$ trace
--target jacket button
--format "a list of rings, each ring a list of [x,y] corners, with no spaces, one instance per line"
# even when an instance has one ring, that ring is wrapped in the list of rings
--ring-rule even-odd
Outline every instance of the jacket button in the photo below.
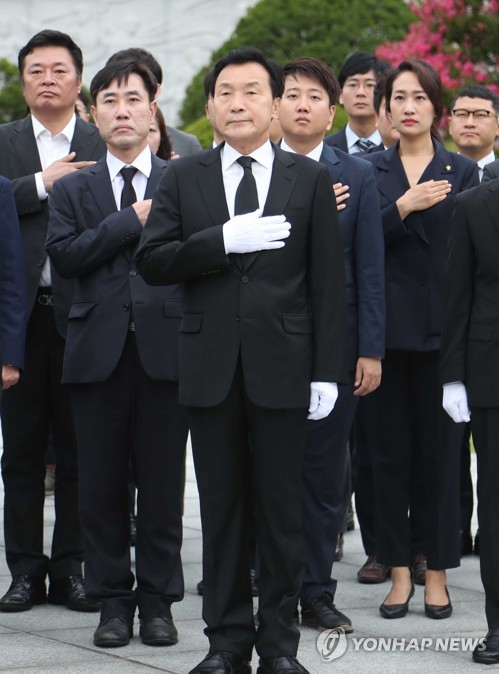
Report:
[[[122,308],[124,311],[128,311],[130,307],[129,308],[129,304],[123,304]]]
[[[133,270],[132,269],[129,273],[130,278],[131,277],[135,277],[137,276],[137,272]]]
[[[36,264],[37,268],[38,266],[39,268],[44,266],[44,261],[42,259],[38,259],[35,264]]]
[[[249,279],[248,280],[248,276],[244,275],[241,278],[242,283],[248,283]]]

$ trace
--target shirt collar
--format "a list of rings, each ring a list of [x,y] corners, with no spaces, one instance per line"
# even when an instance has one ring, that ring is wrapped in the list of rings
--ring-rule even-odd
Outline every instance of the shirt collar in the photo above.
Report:
[[[352,130],[349,124],[345,127],[345,131],[347,146],[349,151],[355,145],[357,141],[360,137]],[[365,140],[369,140],[378,146],[382,141],[381,137],[377,129]]]
[[[61,135],[65,137],[70,144],[74,134],[76,122],[76,116],[74,113],[68,123],[60,133],[53,137],[49,130],[44,127],[42,123],[32,114],[31,115],[32,124],[35,138],[38,139],[40,135],[44,132],[48,133],[52,139],[54,139]]]
[[[322,154],[323,148],[323,140],[321,143],[308,153],[307,152],[306,156],[316,161],[319,161]],[[288,146],[284,139],[282,139],[281,144],[281,149],[288,152],[297,153],[292,148]]]
[[[490,153],[481,159],[477,161],[478,166],[480,169],[484,169],[486,165],[494,161],[495,161],[495,155],[493,151],[490,152]]]
[[[274,158],[274,151],[269,139],[265,143],[255,150],[250,153],[251,157],[257,162],[271,171]],[[222,170],[225,171],[236,162],[239,157],[243,155],[228,144],[226,142],[222,148],[221,152]]]
[[[146,146],[142,152],[135,158],[131,164],[126,164],[115,156],[108,150],[106,156],[106,160],[111,180],[112,182],[124,166],[132,166],[136,168],[149,179],[152,167],[152,155],[148,145]]]

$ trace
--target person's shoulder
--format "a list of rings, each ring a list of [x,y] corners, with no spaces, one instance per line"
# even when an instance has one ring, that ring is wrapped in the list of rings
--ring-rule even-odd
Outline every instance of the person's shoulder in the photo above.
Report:
[[[9,136],[15,133],[26,130],[30,127],[30,117],[28,116],[22,119],[0,124],[0,134],[10,135]]]

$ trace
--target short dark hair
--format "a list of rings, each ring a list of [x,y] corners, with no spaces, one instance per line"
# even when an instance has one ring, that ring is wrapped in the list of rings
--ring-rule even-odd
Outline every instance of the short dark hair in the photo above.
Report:
[[[285,65],[284,68],[284,81],[288,76],[301,75],[318,82],[328,95],[330,105],[335,105],[340,93],[340,87],[338,81],[330,67],[323,61],[317,58],[305,57],[300,57]]]
[[[115,79],[120,86],[122,82],[127,83],[131,74],[136,74],[140,76],[148,93],[150,102],[155,100],[157,89],[157,82],[154,76],[146,66],[133,61],[116,61],[109,62],[93,77],[90,87],[90,93],[93,105],[95,105],[98,93],[109,86]]]
[[[381,63],[384,67],[384,62],[379,62],[377,58],[374,54],[367,52],[352,52],[347,58],[343,64],[338,75],[338,79],[341,89],[348,77],[358,74],[364,74],[372,70],[378,75],[378,64]]]
[[[386,80],[390,74],[391,70],[385,70],[379,74],[376,83],[374,91],[373,100],[373,106],[376,113],[379,117],[381,107],[381,103],[385,94]]]
[[[391,111],[390,105],[394,82],[398,76],[405,72],[412,72],[417,78],[422,88],[427,95],[434,107],[435,115],[431,128],[431,134],[435,139],[440,140],[438,129],[443,113],[443,99],[441,79],[437,71],[428,63],[419,59],[409,59],[400,63],[387,77],[385,89],[386,103],[387,112]]]
[[[241,65],[254,62],[259,64],[265,68],[269,75],[269,82],[271,87],[273,98],[279,98],[282,93],[282,76],[279,81],[279,75],[276,68],[264,56],[260,50],[252,47],[245,48],[234,50],[219,59],[214,65],[210,84],[209,93],[214,96],[216,82],[222,70],[231,65]]]
[[[162,84],[163,76],[161,66],[152,53],[143,48],[136,47],[124,49],[117,52],[107,59],[106,65],[114,61],[133,61],[147,67],[152,73],[157,81],[158,85]]]
[[[164,160],[169,161],[171,160],[172,146],[170,138],[167,133],[166,122],[162,112],[158,106],[156,110],[155,118],[160,134],[160,141],[156,156]]]
[[[210,92],[211,86],[211,82],[213,75],[213,71],[210,69],[205,75],[203,79],[203,92],[204,90],[205,101],[209,101],[208,100],[212,95]]]
[[[68,34],[56,30],[44,29],[33,36],[24,47],[21,48],[18,55],[18,67],[22,81],[26,57],[33,52],[36,48],[53,46],[66,48],[70,54],[78,77],[81,78],[83,70],[83,58],[81,50]]]
[[[485,86],[475,85],[471,85],[464,88],[455,95],[450,107],[450,112],[454,109],[457,100],[462,97],[475,98],[479,98],[491,101],[494,110],[499,116],[499,96]]]

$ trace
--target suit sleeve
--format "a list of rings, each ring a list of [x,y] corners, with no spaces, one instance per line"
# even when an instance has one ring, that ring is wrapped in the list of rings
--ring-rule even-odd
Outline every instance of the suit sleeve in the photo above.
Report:
[[[499,160],[497,160],[485,166],[483,173],[482,179],[482,183],[488,182],[497,178],[499,178]]]
[[[183,227],[180,204],[180,195],[176,168],[174,161],[166,170],[155,194],[151,210],[142,235],[136,256],[137,268],[146,282],[152,285],[170,284],[188,280],[209,274],[222,272],[229,268],[223,237],[223,225],[207,227],[200,223],[200,228],[186,236]]]
[[[24,364],[24,355],[26,320],[26,300],[25,273],[20,232],[15,203],[9,182],[3,179],[0,183],[0,211],[2,215],[0,222],[1,257],[0,262],[0,327],[2,362],[22,368]]]
[[[50,200],[50,217],[45,248],[58,274],[65,279],[77,277],[90,272],[121,251],[139,238],[142,231],[142,226],[132,206],[115,212],[99,221],[87,222],[88,215],[81,212],[77,190],[70,195],[65,180],[61,179],[54,184]]]
[[[385,250],[377,187],[372,166],[366,166],[360,190],[360,202],[357,215],[357,221],[355,247],[355,257],[358,312],[358,352],[359,356],[384,358],[385,346],[385,279],[384,256]]]
[[[473,281],[475,265],[475,258],[469,223],[466,210],[470,200],[462,200],[458,195],[455,205],[452,220],[452,225],[449,243],[449,252],[446,266],[442,332],[442,341],[440,357],[440,377],[442,383],[450,383],[456,381],[466,381],[466,359],[467,339],[473,296]]]
[[[347,350],[348,346],[347,325],[347,309],[344,256],[337,212],[327,169],[323,166],[318,177],[311,219],[310,257],[309,262],[310,298],[314,335],[314,353],[312,373],[312,381],[346,383],[349,379]]]

